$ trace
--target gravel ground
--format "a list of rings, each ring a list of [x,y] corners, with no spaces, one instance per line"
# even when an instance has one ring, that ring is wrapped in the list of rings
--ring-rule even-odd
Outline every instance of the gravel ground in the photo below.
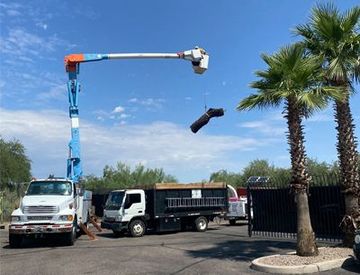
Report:
[[[313,264],[331,260],[339,259],[348,257],[353,255],[353,250],[349,248],[331,247],[326,247],[322,248],[319,248],[319,255],[317,256],[306,257],[302,257],[295,255],[278,255],[264,258],[259,260],[259,263],[270,265],[279,266],[293,266]]]

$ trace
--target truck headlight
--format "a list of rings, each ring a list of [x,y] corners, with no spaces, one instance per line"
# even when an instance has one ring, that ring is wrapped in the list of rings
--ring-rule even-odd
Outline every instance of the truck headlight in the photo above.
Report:
[[[20,216],[11,216],[11,222],[19,222],[21,220]]]
[[[71,215],[60,215],[59,218],[60,221],[73,221],[73,216]]]
[[[360,244],[360,236],[358,233],[355,237],[355,240],[354,240],[356,244]]]

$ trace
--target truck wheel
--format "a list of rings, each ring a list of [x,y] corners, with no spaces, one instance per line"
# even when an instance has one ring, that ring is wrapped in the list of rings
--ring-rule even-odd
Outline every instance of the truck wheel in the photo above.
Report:
[[[146,229],[145,227],[145,223],[141,220],[134,220],[130,223],[129,228],[129,230],[132,237],[140,237],[144,235]]]
[[[236,220],[235,219],[231,219],[230,221],[229,219],[229,224],[231,225],[235,225],[236,224]]]
[[[201,216],[202,217],[198,217],[195,221],[195,227],[198,232],[205,232],[207,229],[208,225],[208,221],[205,217]]]
[[[9,234],[9,244],[11,248],[17,248],[21,247],[22,241],[23,239],[21,235],[13,234]]]
[[[75,241],[76,241],[77,233],[77,228],[76,223],[74,223],[72,229],[72,231],[67,233],[64,234],[66,234],[65,237],[65,243],[67,246],[71,246],[74,245]]]

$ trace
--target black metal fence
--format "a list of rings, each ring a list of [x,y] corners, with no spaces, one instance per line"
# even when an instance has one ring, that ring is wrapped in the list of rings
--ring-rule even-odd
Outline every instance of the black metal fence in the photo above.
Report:
[[[294,197],[290,192],[290,187],[280,181],[273,181],[264,183],[258,182],[249,183],[248,188],[248,211],[253,211],[250,219],[249,217],[249,237],[253,234],[265,236],[287,238],[296,238],[297,221],[296,206],[294,201]],[[337,241],[341,240],[343,235],[339,225],[342,219],[344,212],[344,197],[340,189],[338,175],[326,175],[328,176],[313,177],[313,181],[309,191],[309,206],[312,225],[317,239],[332,241]],[[250,204],[253,209],[250,210]]]

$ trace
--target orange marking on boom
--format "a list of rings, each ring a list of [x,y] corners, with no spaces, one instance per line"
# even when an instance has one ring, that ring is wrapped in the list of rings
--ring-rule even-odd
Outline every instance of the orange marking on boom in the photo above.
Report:
[[[67,72],[71,72],[76,71],[76,64],[77,64],[84,61],[85,59],[84,54],[72,54],[65,56],[64,60],[66,69]]]

